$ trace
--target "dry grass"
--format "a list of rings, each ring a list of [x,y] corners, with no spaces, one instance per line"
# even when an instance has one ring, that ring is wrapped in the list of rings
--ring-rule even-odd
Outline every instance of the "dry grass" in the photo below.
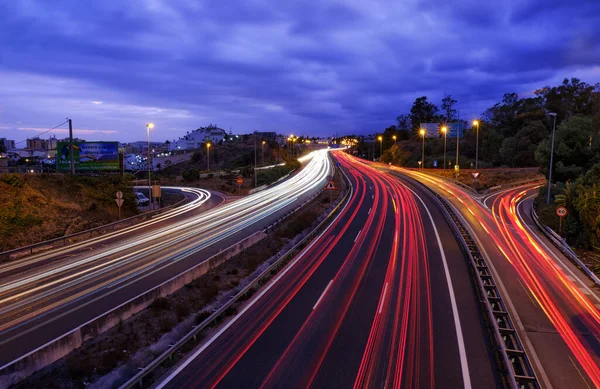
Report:
[[[0,181],[0,251],[27,245],[81,231],[118,220],[118,209],[114,200],[116,191],[122,190],[126,199],[122,209],[124,217],[135,215],[137,211],[134,203],[132,190],[127,188],[118,177],[82,177],[57,174],[0,174]]]
[[[478,181],[476,189],[480,191],[499,185],[505,185],[521,181],[530,180],[541,180],[545,179],[545,176],[541,174],[537,168],[530,168],[512,169],[508,168],[500,169],[480,169],[481,174],[478,178]],[[473,186],[473,178],[471,174],[475,170],[467,169],[462,169],[458,178],[458,181],[469,186]],[[428,173],[443,176],[444,174],[443,170],[439,169],[423,169]],[[446,170],[445,177],[454,178],[454,171]]]

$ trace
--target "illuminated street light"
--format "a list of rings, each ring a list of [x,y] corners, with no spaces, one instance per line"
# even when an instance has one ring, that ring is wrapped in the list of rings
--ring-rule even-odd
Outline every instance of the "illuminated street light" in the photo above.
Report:
[[[476,157],[475,170],[478,171],[478,142],[479,126],[479,122],[478,120],[474,120],[472,125],[476,127]]]
[[[209,142],[206,143],[207,153],[207,171],[210,171],[209,158],[209,153],[211,145],[211,143]]]
[[[382,136],[378,136],[378,140],[380,141],[380,160],[382,156],[382,142],[383,138]]]
[[[442,126],[441,130],[444,135],[444,154],[443,171],[445,177],[446,163],[446,148],[447,134],[448,130],[446,126]]]
[[[397,142],[397,137],[398,136],[394,135],[392,137],[394,141],[394,144],[398,143]]]
[[[150,157],[150,129],[155,127],[153,123],[148,123],[146,124],[147,134],[148,144],[147,153],[148,175],[148,184],[150,203],[151,209],[153,209],[153,200],[151,184],[151,173],[150,162],[151,164]]]
[[[426,134],[426,130],[421,128],[419,132],[422,137],[423,137],[422,150],[422,162],[421,167],[423,170],[424,166],[424,143]]]
[[[261,146],[262,162],[263,167],[265,165],[264,158],[264,146],[266,143],[267,142],[263,140]]]

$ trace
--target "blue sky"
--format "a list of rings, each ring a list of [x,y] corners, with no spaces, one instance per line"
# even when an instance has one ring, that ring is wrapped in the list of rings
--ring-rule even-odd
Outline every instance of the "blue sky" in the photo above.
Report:
[[[395,116],[408,111],[415,98],[425,94],[438,105],[445,92],[456,97],[462,117],[471,119],[502,98],[504,92],[516,92],[525,97],[540,86],[556,84],[565,77],[578,77],[589,83],[600,82],[600,4],[597,0],[409,1],[352,0],[294,1],[233,0],[221,1],[171,0],[107,0],[90,2],[77,0],[18,0],[0,2],[0,136],[19,141],[72,118],[76,135],[87,139],[131,141],[145,139],[145,122],[154,121],[153,140],[176,139],[188,130],[214,123],[237,134],[257,130],[316,135],[374,132],[395,123]],[[59,137],[65,135],[66,127],[52,132]]]

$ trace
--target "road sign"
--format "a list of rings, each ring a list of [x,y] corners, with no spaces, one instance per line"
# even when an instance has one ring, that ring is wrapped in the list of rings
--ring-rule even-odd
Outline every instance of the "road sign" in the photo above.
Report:
[[[480,172],[471,172],[472,175],[474,179],[477,179],[480,174]]]
[[[243,177],[239,176],[241,177],[237,177],[236,182],[238,185],[242,185],[244,181],[243,182]]]
[[[115,199],[117,204],[119,208],[121,207],[124,201],[124,199],[120,198],[116,198],[118,199]]]
[[[342,166],[341,165],[341,164],[338,160],[336,163],[337,168],[338,167]]]
[[[562,218],[566,216],[568,213],[568,211],[566,207],[562,206],[556,208],[556,215]]]
[[[336,189],[334,183],[332,179],[331,181],[329,181],[325,188],[327,190],[334,190]]]
[[[159,185],[152,185],[151,187],[152,193],[152,197],[156,198],[160,198],[161,196],[161,186]]]
[[[433,167],[436,168],[438,167],[438,162],[439,161],[435,160],[433,162]]]
[[[123,193],[121,191],[117,191],[119,192],[116,192],[116,198],[118,199],[122,199],[123,197]]]

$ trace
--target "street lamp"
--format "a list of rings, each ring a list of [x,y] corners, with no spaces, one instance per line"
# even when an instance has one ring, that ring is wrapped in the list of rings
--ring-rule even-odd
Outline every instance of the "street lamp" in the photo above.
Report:
[[[424,143],[425,139],[426,131],[425,129],[420,129],[419,134],[423,137],[422,148],[422,162],[421,167],[423,170],[424,166]]]
[[[148,184],[150,203],[151,209],[153,209],[153,200],[151,182],[151,167],[150,162],[151,164],[150,155],[150,129],[155,127],[153,123],[148,123],[146,124],[147,134],[148,145],[147,150],[147,154],[148,176]]]
[[[263,167],[265,165],[264,160],[264,146],[266,142],[263,139],[261,146],[262,162]]]
[[[553,117],[554,121],[552,133],[551,150],[550,160],[549,173],[548,181],[547,198],[547,204],[550,204],[551,185],[552,179],[553,156],[554,148],[555,132],[556,122],[556,118],[557,114],[552,112],[551,111],[548,115]]]
[[[209,153],[211,145],[211,143],[209,142],[206,143],[207,153],[207,171],[210,171],[209,158]]]
[[[397,141],[397,137],[398,136],[394,135],[392,137],[394,141],[394,145],[395,144],[397,143],[396,139]]]
[[[382,142],[383,138],[382,136],[378,136],[378,140],[380,141],[380,158],[381,160],[382,152]]]
[[[446,148],[447,136],[447,132],[448,130],[446,126],[442,126],[441,130],[444,135],[444,154],[443,171],[445,177],[446,163]]]
[[[476,127],[476,158],[475,167],[476,173],[478,170],[478,140],[479,126],[479,122],[478,120],[474,120],[472,125]]]

